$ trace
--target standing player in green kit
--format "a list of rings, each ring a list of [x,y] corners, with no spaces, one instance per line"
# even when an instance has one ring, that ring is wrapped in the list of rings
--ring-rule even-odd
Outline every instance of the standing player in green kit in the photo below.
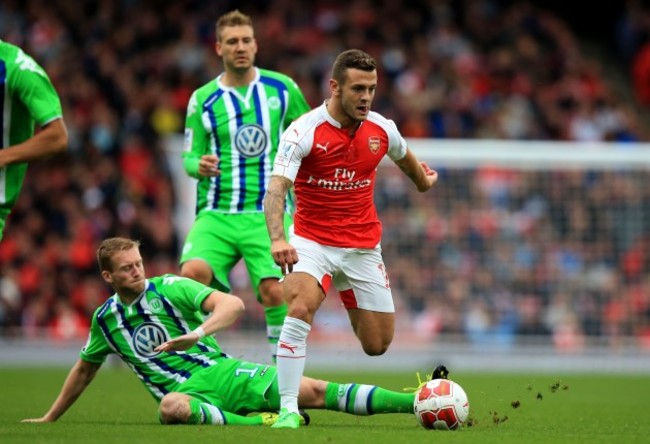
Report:
[[[7,218],[19,195],[29,162],[66,150],[67,145],[67,132],[62,116],[62,110],[59,97],[44,69],[19,47],[0,40],[0,117],[0,238],[1,240]],[[36,122],[42,129],[38,134],[34,135]]]
[[[270,242],[266,228],[262,205],[281,134],[296,119],[310,109],[296,82],[284,74],[258,68],[254,64],[257,47],[251,18],[236,10],[223,15],[218,21],[216,28],[216,52],[223,59],[224,72],[194,92],[188,104],[183,158],[186,172],[198,180],[196,218],[185,242],[181,258],[181,275],[223,291],[230,291],[229,273],[240,259],[244,259],[252,285],[265,310],[268,339],[274,363],[278,339],[287,311],[279,281],[283,274],[270,255]],[[292,223],[288,207],[284,224],[288,226]]]

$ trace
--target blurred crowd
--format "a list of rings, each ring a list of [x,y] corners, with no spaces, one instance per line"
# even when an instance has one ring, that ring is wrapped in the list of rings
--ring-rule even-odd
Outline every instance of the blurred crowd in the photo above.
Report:
[[[460,335],[476,345],[509,346],[518,341],[534,338],[568,351],[581,349],[588,341],[613,347],[633,344],[650,348],[650,259],[650,193],[645,185],[650,177],[649,171],[539,171],[511,170],[486,166],[474,169],[441,169],[441,187],[431,196],[415,193],[402,177],[388,170],[381,170],[377,200],[382,210],[384,225],[384,251],[392,285],[411,313],[415,330],[432,338],[441,333]]]
[[[527,1],[465,0],[422,0],[387,2],[366,0],[290,1],[124,1],[4,0],[0,6],[0,38],[21,46],[45,67],[61,97],[70,137],[69,153],[30,166],[24,189],[0,245],[0,335],[62,338],[85,338],[89,315],[110,293],[98,274],[93,253],[100,239],[123,234],[140,240],[149,275],[177,271],[180,237],[172,216],[178,201],[164,148],[166,139],[183,131],[186,104],[192,91],[222,71],[213,48],[216,17],[235,8],[253,16],[259,47],[256,65],[284,72],[297,81],[311,105],[318,105],[327,95],[328,68],[341,49],[362,48],[379,60],[379,84],[373,108],[396,122],[405,137],[647,142],[650,138],[638,108],[650,105],[650,9],[638,1],[628,1],[612,33],[624,73],[629,71],[636,102],[619,99],[602,63],[585,55],[578,36],[562,18]],[[482,169],[442,171],[442,182],[431,198],[415,195],[390,169],[380,172],[377,197],[385,229],[383,246],[403,324],[433,338],[437,333],[455,333],[479,345],[488,341],[507,345],[525,335],[540,336],[565,347],[579,347],[587,336],[614,342],[631,334],[650,342],[650,279],[646,277],[650,255],[647,173],[580,172],[549,174]],[[256,310],[243,323],[252,328],[264,323]],[[337,325],[336,316],[320,325],[325,330]],[[251,293],[239,275],[237,291]]]

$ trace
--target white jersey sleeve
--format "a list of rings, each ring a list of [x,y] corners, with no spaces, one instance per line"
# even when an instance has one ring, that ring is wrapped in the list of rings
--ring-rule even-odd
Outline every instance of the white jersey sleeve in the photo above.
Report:
[[[283,134],[279,143],[279,148],[275,158],[272,175],[285,177],[294,182],[303,159],[310,154],[313,143],[314,131],[315,123],[311,117],[312,111],[291,124]]]
[[[371,112],[368,118],[381,126],[386,132],[388,139],[388,147],[387,154],[390,159],[394,161],[402,159],[406,156],[407,148],[407,144],[397,128],[396,124],[392,121],[375,112]]]

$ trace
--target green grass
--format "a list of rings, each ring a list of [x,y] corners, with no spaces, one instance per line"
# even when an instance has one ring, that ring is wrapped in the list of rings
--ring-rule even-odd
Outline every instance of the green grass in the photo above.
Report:
[[[68,371],[60,369],[0,369],[0,443],[176,443],[197,442],[250,444],[331,443],[365,443],[382,444],[443,442],[448,443],[612,443],[650,442],[650,421],[647,416],[650,405],[650,377],[606,375],[541,375],[453,374],[455,380],[463,386],[470,400],[470,415],[473,425],[454,432],[427,431],[417,425],[414,416],[403,414],[360,417],[325,411],[310,411],[313,424],[295,431],[273,430],[259,427],[161,426],[157,423],[156,404],[128,369],[107,367],[101,370],[95,380],[77,402],[58,422],[50,424],[21,424],[20,419],[40,416],[47,410],[58,393]],[[316,377],[343,382],[363,382],[398,390],[415,384],[415,376],[410,374],[330,373],[311,374]],[[519,401],[520,407],[512,408],[512,401]]]

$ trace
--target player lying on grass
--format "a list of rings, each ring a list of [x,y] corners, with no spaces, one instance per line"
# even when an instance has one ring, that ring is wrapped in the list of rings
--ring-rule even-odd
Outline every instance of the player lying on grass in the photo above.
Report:
[[[25,422],[52,422],[61,417],[83,392],[109,354],[116,353],[140,379],[159,404],[160,423],[255,425],[271,425],[276,421],[280,403],[275,367],[231,358],[223,352],[212,335],[232,324],[244,310],[243,302],[236,296],[211,289],[195,281],[174,275],[146,278],[138,242],[124,238],[110,238],[101,243],[97,255],[102,276],[116,293],[94,312],[89,339],[80,352],[80,358],[70,371],[57,398],[43,417],[22,420]],[[299,407],[306,409],[327,409],[358,415],[368,415],[376,413],[412,413],[415,393],[400,393],[364,384],[340,384],[302,377],[299,396]],[[199,311],[212,314],[204,320]],[[245,416],[255,412],[261,413],[254,416]]]

